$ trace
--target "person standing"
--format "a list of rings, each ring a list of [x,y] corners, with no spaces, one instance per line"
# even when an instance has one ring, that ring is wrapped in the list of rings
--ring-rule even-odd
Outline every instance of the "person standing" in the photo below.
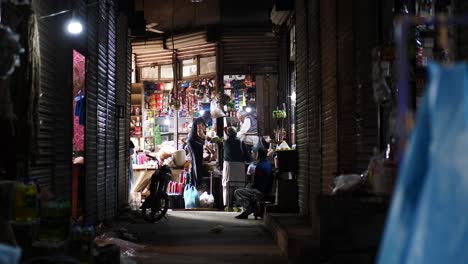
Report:
[[[227,131],[228,138],[224,141],[224,155],[222,179],[223,193],[223,203],[226,208],[231,208],[232,206],[231,201],[233,189],[245,186],[245,162],[250,162],[251,158],[249,152],[245,143],[237,138],[237,132],[235,128],[229,127]]]
[[[237,134],[240,140],[244,142],[248,147],[249,151],[257,144],[259,139],[258,138],[257,119],[255,115],[253,113],[249,113],[245,111],[242,110],[237,113],[239,121],[240,119],[241,124],[240,128]]]
[[[191,172],[190,182],[193,186],[197,187],[201,180],[203,173],[202,167],[203,161],[203,147],[205,143],[206,135],[206,129],[211,118],[210,111],[205,111],[201,117],[194,119],[191,130],[188,137],[188,149],[190,154],[192,167]]]
[[[242,205],[244,211],[239,215],[234,218],[241,219],[247,219],[250,214],[254,212],[257,204],[262,198],[271,193],[273,182],[272,168],[271,164],[267,161],[267,150],[261,146],[257,151],[258,163],[255,168],[254,181],[253,185],[246,188],[239,189],[235,191],[234,195],[238,203]]]

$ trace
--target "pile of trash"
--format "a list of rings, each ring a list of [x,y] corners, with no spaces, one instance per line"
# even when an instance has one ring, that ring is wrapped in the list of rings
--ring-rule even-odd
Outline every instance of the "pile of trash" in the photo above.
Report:
[[[95,238],[94,241],[96,245],[96,249],[94,253],[94,258],[97,263],[119,263],[130,264],[137,263],[134,257],[141,256],[142,251],[145,249],[145,245],[141,245],[136,243],[136,237],[128,232],[125,228],[121,228],[116,232],[107,232],[100,235]]]

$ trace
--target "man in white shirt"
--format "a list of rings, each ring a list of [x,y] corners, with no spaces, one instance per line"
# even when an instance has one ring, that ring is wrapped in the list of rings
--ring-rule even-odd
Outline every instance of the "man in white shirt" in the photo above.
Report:
[[[241,127],[237,133],[238,138],[246,144],[249,148],[250,149],[255,145],[258,143],[259,137],[258,139],[257,121],[256,117],[251,113],[248,113],[245,111],[240,110],[237,115],[241,123]]]

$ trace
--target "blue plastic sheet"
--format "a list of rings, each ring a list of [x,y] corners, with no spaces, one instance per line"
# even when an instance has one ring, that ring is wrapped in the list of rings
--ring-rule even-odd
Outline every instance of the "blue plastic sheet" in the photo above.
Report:
[[[0,243],[0,263],[11,264],[13,264],[20,263],[21,253],[21,249],[17,247],[14,247],[3,244]]]
[[[468,119],[468,91],[467,74],[468,68],[466,64],[461,63],[450,66],[441,66],[434,64],[429,65],[429,83],[417,116],[415,128],[407,147],[400,169],[399,175],[378,258],[378,264],[403,263],[420,264],[443,263],[468,263],[468,133],[467,129]]]

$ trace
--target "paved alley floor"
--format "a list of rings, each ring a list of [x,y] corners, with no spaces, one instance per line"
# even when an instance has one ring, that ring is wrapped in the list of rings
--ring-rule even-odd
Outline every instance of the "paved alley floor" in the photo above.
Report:
[[[257,263],[287,263],[287,258],[283,256],[273,240],[270,233],[264,229],[262,220],[254,220],[252,215],[249,220],[238,220],[233,217],[239,213],[195,211],[170,211],[167,218],[158,223],[149,224],[136,217],[132,217],[131,221],[124,221],[119,224],[126,229],[137,238],[137,244],[146,246],[141,250],[137,251],[129,259],[138,263],[201,263],[205,264],[212,263]]]

